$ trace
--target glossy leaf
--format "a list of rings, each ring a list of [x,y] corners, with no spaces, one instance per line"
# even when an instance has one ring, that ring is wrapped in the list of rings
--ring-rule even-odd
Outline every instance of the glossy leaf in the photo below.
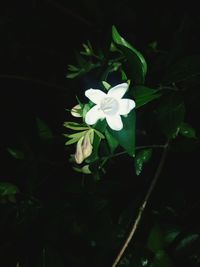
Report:
[[[132,95],[135,100],[136,104],[136,108],[138,108],[148,103],[149,102],[154,101],[152,100],[159,98],[161,96],[161,92],[160,94],[159,90],[154,89],[144,86],[136,86],[132,89],[134,90],[130,90],[130,94]]]
[[[119,144],[119,143],[115,137],[107,130],[105,132],[105,136],[110,149],[111,153],[113,153]]]
[[[0,196],[2,197],[14,195],[18,193],[19,191],[18,187],[10,183],[6,182],[0,182]]]
[[[188,123],[183,123],[185,122],[181,123],[179,133],[183,136],[187,137],[188,138],[196,138],[196,134],[195,129],[191,127]]]
[[[13,157],[17,159],[20,159],[21,160],[25,158],[24,152],[23,152],[20,150],[13,148],[7,148],[8,153]]]
[[[135,125],[136,119],[135,110],[132,110],[128,115],[127,117],[123,117],[122,119],[123,123],[123,129],[119,131],[115,131],[109,128],[108,130],[114,137],[119,143],[127,152],[131,157],[134,157],[135,155]]]
[[[145,150],[141,150],[136,154],[135,161],[135,170],[137,175],[141,175],[140,174],[143,168],[144,163],[148,161],[150,158],[152,154],[152,149],[143,149]]]
[[[112,29],[112,37],[114,42],[118,45],[120,50],[121,50],[128,60],[131,68],[132,70],[132,75],[135,83],[138,84],[143,84],[145,80],[145,78],[147,71],[147,65],[145,60],[142,54],[138,51],[131,45],[120,35],[115,26],[113,26]]]

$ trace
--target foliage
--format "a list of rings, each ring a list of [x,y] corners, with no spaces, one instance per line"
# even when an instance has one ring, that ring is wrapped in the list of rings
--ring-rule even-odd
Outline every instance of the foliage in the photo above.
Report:
[[[159,167],[163,152],[169,142],[168,154],[158,181],[143,213],[141,221],[118,266],[133,267],[152,266],[186,266],[197,267],[200,263],[200,231],[198,214],[199,210],[199,119],[199,94],[200,74],[198,35],[198,17],[187,15],[179,8],[177,14],[173,8],[168,5],[163,10],[163,3],[158,7],[147,8],[146,3],[136,4],[133,10],[131,1],[111,3],[107,1],[80,1],[80,11],[77,10],[77,2],[53,1],[45,1],[41,3],[32,0],[25,3],[26,10],[19,5],[9,5],[7,14],[1,18],[0,28],[2,36],[1,53],[3,67],[0,75],[3,116],[1,123],[2,142],[1,147],[0,198],[0,227],[1,239],[0,266],[9,267],[72,266],[91,267],[111,266],[125,241],[141,207],[145,196]],[[95,105],[83,95],[88,88],[97,88],[106,93],[114,86],[121,83],[127,83],[129,88],[124,98],[135,100],[136,106],[127,116],[122,115],[123,127],[122,131],[115,131],[108,127],[106,120],[99,120],[95,125],[88,125],[85,121],[86,114]],[[78,150],[83,154],[75,155]]]

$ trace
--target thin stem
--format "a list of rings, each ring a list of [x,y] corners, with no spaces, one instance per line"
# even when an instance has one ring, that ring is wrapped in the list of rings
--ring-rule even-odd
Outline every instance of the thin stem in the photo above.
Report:
[[[125,251],[133,237],[139,225],[141,218],[146,206],[149,199],[151,195],[159,177],[161,173],[167,154],[169,145],[169,141],[168,140],[164,147],[160,162],[156,171],[154,177],[146,194],[141,206],[140,206],[138,214],[135,221],[127,238],[124,243],[113,264],[112,267],[116,267],[117,265],[120,261]]]

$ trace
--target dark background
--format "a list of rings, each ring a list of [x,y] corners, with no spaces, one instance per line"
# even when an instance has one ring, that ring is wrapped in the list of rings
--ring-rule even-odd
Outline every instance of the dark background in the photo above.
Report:
[[[143,194],[147,188],[145,182],[152,178],[160,153],[154,155],[153,162],[144,170],[143,181],[133,180],[134,170],[127,159],[113,164],[105,179],[97,183],[90,178],[84,181],[80,175],[74,173],[68,160],[70,151],[64,147],[63,124],[70,116],[65,110],[76,104],[75,95],[82,94],[91,81],[84,77],[76,81],[66,80],[67,65],[74,62],[74,52],[82,49],[82,44],[88,40],[97,47],[102,48],[110,35],[112,25],[116,25],[123,36],[143,52],[149,43],[157,40],[160,50],[174,52],[177,58],[199,54],[199,42],[200,20],[195,7],[170,5],[166,2],[154,5],[143,2],[139,4],[132,1],[96,1],[84,0],[80,1],[48,0],[10,1],[8,0],[1,9],[0,26],[0,92],[1,156],[0,181],[9,182],[18,186],[20,192],[15,203],[8,201],[1,203],[0,230],[1,267],[14,266],[19,262],[20,266],[33,267],[43,266],[43,259],[48,259],[45,266],[110,266],[119,248],[119,241],[114,240],[118,229],[111,224],[116,223],[121,213],[125,213],[123,221],[130,223],[131,218],[135,216],[135,209],[141,201]],[[162,178],[151,204],[154,209],[172,205],[176,211],[176,217],[173,222],[185,229],[195,229],[198,225],[197,215],[199,210],[198,185],[199,172],[198,161],[198,151],[196,143],[178,142],[166,163]],[[199,93],[188,93],[191,105],[187,105],[187,120],[199,133]],[[36,118],[39,118],[48,125],[54,136],[53,141],[41,140],[38,131]],[[20,161],[10,155],[7,150],[8,147],[26,151],[27,158],[32,160]],[[160,78],[151,76],[151,69],[147,81],[152,86]],[[144,223],[144,240],[149,226]],[[182,263],[180,255],[175,260]],[[195,84],[197,89],[199,81]]]

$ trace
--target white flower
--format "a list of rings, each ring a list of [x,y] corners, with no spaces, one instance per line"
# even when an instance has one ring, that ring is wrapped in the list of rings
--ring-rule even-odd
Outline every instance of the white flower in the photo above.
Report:
[[[115,86],[110,89],[107,94],[102,91],[98,89],[89,89],[85,91],[85,96],[89,98],[92,102],[96,104],[96,105],[89,110],[86,114],[85,118],[85,122],[90,125],[92,125],[96,123],[99,119],[106,119],[107,122],[110,128],[117,131],[121,130],[123,128],[123,124],[121,119],[121,115],[126,115],[135,107],[135,103],[133,100],[129,99],[122,99],[128,88],[128,84],[127,83],[123,83]]]

